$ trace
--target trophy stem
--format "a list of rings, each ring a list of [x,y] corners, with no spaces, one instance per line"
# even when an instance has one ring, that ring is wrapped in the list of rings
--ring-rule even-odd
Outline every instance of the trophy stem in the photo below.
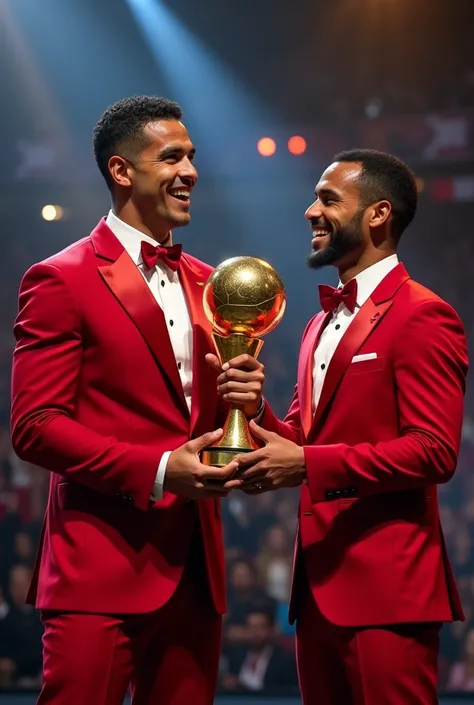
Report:
[[[231,406],[223,428],[223,434],[219,441],[212,446],[203,450],[201,460],[203,464],[218,467],[224,467],[234,459],[237,455],[257,449],[259,446],[253,438],[250,432],[247,419],[243,410],[234,406]]]
[[[263,339],[249,337],[243,334],[231,334],[225,337],[212,332],[212,338],[220,360],[222,364],[242,354],[247,354],[253,357],[257,358],[261,350],[264,343]]]
[[[232,461],[237,455],[257,449],[259,446],[250,433],[248,422],[244,412],[239,406],[231,405],[223,428],[223,436],[216,443],[202,451],[201,460],[202,464],[218,467],[223,467]],[[224,337],[214,333],[212,337],[221,363],[227,362],[237,356],[246,353],[256,358],[261,350],[264,341],[241,334],[234,334]]]

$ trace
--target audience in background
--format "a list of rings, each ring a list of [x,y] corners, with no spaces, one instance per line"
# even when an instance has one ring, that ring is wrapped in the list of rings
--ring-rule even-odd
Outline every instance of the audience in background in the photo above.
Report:
[[[247,613],[245,622],[246,634],[246,641],[239,645],[230,646],[226,644],[222,655],[221,674],[221,684],[223,689],[227,691],[242,691],[259,692],[263,691],[276,693],[297,687],[296,659],[293,652],[283,647],[277,643],[278,634],[275,628],[275,618],[272,610],[256,609]]]

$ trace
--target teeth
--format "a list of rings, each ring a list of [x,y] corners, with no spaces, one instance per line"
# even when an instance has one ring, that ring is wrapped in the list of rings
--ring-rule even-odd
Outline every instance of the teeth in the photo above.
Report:
[[[189,199],[190,193],[189,191],[181,190],[171,191],[171,195],[176,196],[182,196]]]

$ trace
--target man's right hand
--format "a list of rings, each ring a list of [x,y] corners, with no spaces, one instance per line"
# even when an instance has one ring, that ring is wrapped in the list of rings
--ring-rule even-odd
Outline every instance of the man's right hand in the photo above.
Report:
[[[187,442],[172,452],[168,459],[164,481],[164,490],[191,499],[216,498],[228,495],[228,490],[223,490],[223,484],[230,479],[232,475],[238,467],[238,463],[232,462],[222,469],[205,465],[200,462],[199,452],[216,442],[222,435],[222,429],[218,429]]]
[[[216,372],[220,373],[217,379],[218,394],[227,402],[239,405],[248,417],[252,418],[257,414],[262,398],[262,390],[265,376],[263,364],[253,357],[247,354],[242,354],[221,365],[219,359],[216,355],[209,353],[205,357],[207,362]]]

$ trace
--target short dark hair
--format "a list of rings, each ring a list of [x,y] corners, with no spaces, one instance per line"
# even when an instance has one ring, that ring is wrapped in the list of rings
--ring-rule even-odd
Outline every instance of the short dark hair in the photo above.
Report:
[[[93,145],[96,162],[110,190],[113,182],[108,167],[109,159],[114,155],[123,152],[125,156],[133,158],[146,147],[147,143],[143,128],[151,122],[162,120],[180,120],[182,116],[181,108],[177,103],[164,97],[136,96],[120,100],[107,108],[98,121],[93,131]]]
[[[371,204],[381,200],[388,200],[392,206],[393,235],[398,240],[404,231],[414,218],[417,209],[418,191],[415,176],[409,167],[400,159],[390,154],[370,149],[352,149],[335,154],[333,162],[353,162],[362,164],[362,169],[359,177],[361,200],[361,208],[365,208]]]

